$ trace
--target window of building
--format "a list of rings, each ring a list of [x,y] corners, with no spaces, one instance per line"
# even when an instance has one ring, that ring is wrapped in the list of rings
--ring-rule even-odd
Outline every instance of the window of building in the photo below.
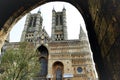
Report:
[[[40,76],[46,76],[47,74],[47,60],[45,58],[41,58],[40,61],[40,67],[41,65],[40,70]]]
[[[32,26],[33,18],[32,16],[29,21],[29,27],[31,27]]]
[[[60,17],[60,24],[63,25],[63,18],[61,14]]]
[[[35,15],[33,22],[33,27],[37,26],[36,25],[36,21],[37,17]]]
[[[56,80],[62,80],[62,71],[59,67],[56,71]]]
[[[78,73],[81,73],[82,72],[82,68],[80,67],[77,68]]]
[[[58,15],[56,15],[56,25],[58,25]]]

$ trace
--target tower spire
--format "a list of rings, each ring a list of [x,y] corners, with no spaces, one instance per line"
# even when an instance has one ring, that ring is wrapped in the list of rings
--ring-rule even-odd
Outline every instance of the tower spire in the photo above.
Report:
[[[41,13],[40,8],[39,7],[38,13],[42,14]]]
[[[53,8],[52,11],[55,11],[54,6],[53,4]]]
[[[86,34],[83,29],[80,23],[80,30],[79,39],[81,40],[85,40],[83,39],[87,38]]]
[[[66,10],[64,4],[63,6],[63,10]]]

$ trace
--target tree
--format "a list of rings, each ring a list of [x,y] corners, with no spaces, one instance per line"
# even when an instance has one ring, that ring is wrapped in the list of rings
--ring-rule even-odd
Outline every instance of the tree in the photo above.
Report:
[[[4,70],[3,74],[0,75],[0,80],[29,80],[36,75],[34,74],[37,73],[38,73],[40,69],[39,70],[40,66],[38,59],[37,54],[35,50],[33,45],[30,43],[25,42],[21,42],[21,44],[20,42],[17,48],[8,48],[5,53],[2,57],[1,64],[0,63],[0,68]]]

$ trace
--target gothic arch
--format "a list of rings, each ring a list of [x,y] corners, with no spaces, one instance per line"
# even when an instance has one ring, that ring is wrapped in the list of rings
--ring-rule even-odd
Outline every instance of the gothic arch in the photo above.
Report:
[[[76,0],[77,1],[71,0],[64,0],[65,1],[63,2],[67,2],[71,4],[76,7],[83,17],[83,18],[85,22],[87,31],[88,31],[88,35],[90,40],[91,47],[92,49],[95,62],[95,63],[99,63],[97,64],[99,68],[99,64],[104,64],[101,61],[102,57],[101,59],[100,48],[98,44],[98,41],[96,37],[96,35],[94,29],[94,25],[89,9],[89,2],[88,0],[86,1],[87,0],[82,1]],[[33,0],[27,1],[21,0],[20,2],[18,1],[16,2],[15,0],[15,2],[19,4],[19,3],[23,3],[23,6],[14,4],[17,6],[18,7],[11,7],[11,10],[10,11],[15,13],[13,14],[9,14],[8,17],[9,15],[8,19],[7,16],[3,19],[7,19],[6,20],[7,21],[5,22],[0,24],[0,26],[3,26],[1,32],[2,37],[1,35],[1,37],[2,41],[1,39],[1,44],[3,44],[3,43],[5,39],[5,38],[13,26],[13,24],[14,24],[24,15],[31,10],[43,4],[50,2],[53,2],[50,0],[41,0],[31,1]],[[63,0],[53,0],[56,1],[63,1]],[[9,9],[8,7],[8,10],[6,9],[8,12],[9,10]],[[14,11],[14,8],[18,8],[16,9]],[[4,20],[2,21],[6,21],[5,20]],[[12,2],[14,3],[14,1]]]
[[[67,2],[71,4],[76,7],[83,17],[84,21],[85,21],[87,32],[88,30],[88,36],[90,40],[91,47],[92,49],[95,62],[97,65],[99,69],[99,65],[100,67],[102,63],[103,64],[101,61],[102,61],[101,54],[100,55],[100,50],[96,36],[94,29],[94,25],[89,9],[89,2],[88,0],[86,1],[87,0],[82,1],[82,0],[81,1],[77,0],[76,1],[72,0],[53,0],[56,1],[62,1]],[[3,44],[3,43],[5,39],[5,38],[13,26],[13,24],[14,24],[24,15],[31,10],[43,4],[50,2],[53,2],[50,0],[41,0],[31,1],[33,0],[27,1],[22,0],[19,2],[20,1],[16,1],[18,2],[14,1],[19,4],[19,3],[23,3],[24,4],[23,6],[14,4],[19,7],[14,7],[18,9],[12,10],[13,9],[15,8],[13,7],[11,7],[11,13],[12,12],[14,12],[14,14],[9,14],[9,16],[8,14],[9,18],[5,17],[6,21],[6,22],[0,24],[0,26],[3,26],[1,32],[2,37],[1,35],[1,37],[2,41],[1,39],[1,44]],[[9,10],[8,8],[8,10],[6,9],[8,12]]]
[[[48,73],[48,54],[49,56],[48,50],[45,46],[41,45],[42,46],[38,47],[38,56],[39,54],[38,58],[39,56],[40,68],[40,72],[39,76],[43,78],[43,79],[46,78],[46,77]]]
[[[45,57],[47,59],[49,55],[49,52],[47,48],[43,45],[41,45],[41,46],[37,48],[38,53],[39,57]]]
[[[119,9],[120,9],[118,5],[120,4],[120,1],[118,0],[80,0],[52,0],[53,1],[64,1],[73,4],[81,13],[85,21],[88,34],[90,41],[91,46],[93,53],[94,59],[97,66],[98,72],[99,70],[99,75],[101,78],[101,80],[108,80],[112,79],[113,73],[117,75],[119,73],[114,71],[113,66],[112,66],[114,62],[118,61],[119,63],[119,60],[116,55],[115,57],[113,54],[113,58],[117,61],[114,61],[109,56],[114,53],[114,54],[119,55],[120,46],[119,42],[120,42],[120,31],[119,25],[120,27],[119,20],[120,22]],[[51,2],[51,0],[13,0],[9,0],[6,4],[6,0],[1,0],[0,3],[0,9],[2,10],[0,16],[0,48],[1,48],[5,40],[7,35],[15,23],[24,15],[31,10],[39,6],[48,2]],[[105,19],[103,22],[107,21],[106,22],[107,25],[103,24],[101,27],[101,22],[98,21],[98,24],[97,21],[96,23],[97,19],[101,19],[101,15]],[[99,32],[99,28],[103,28],[102,31],[103,32]],[[112,22],[115,24],[111,26],[108,25],[111,25],[111,21]],[[106,34],[102,34],[104,33],[103,29],[104,29]],[[108,75],[106,75],[106,72],[108,72]],[[120,80],[120,76],[118,76],[118,77]],[[94,6],[90,6],[90,4],[92,5]],[[117,63],[114,65],[118,65]],[[109,69],[111,70],[106,70]],[[96,34],[95,32],[96,30]],[[113,63],[111,62],[113,61]],[[104,36],[101,36],[102,35]],[[104,56],[101,56],[102,55]]]

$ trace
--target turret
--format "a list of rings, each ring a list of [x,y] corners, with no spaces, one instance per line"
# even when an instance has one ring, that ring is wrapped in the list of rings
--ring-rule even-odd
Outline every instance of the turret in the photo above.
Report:
[[[41,13],[40,9],[39,8],[38,13],[42,14]]]
[[[37,13],[33,13],[35,14],[28,13],[25,23],[24,29],[22,33],[21,39],[22,43],[24,41],[31,42],[35,43],[37,38],[40,37],[38,35],[42,29],[42,25],[43,19],[42,18],[40,8]]]
[[[27,28],[29,25],[29,21],[31,14],[32,13],[28,13],[26,19],[24,26],[23,33],[22,31],[21,41],[22,43],[25,39],[25,35],[27,30]]]
[[[51,37],[53,41],[56,41],[67,40],[67,32],[66,19],[66,10],[64,7],[63,10],[60,12],[56,12],[53,7],[52,14],[52,33]]]
[[[67,25],[66,20],[66,10],[64,6],[62,12],[63,10],[63,22],[64,34],[64,39],[67,40],[68,39],[67,34],[68,36],[67,32],[67,28],[66,23]]]
[[[87,36],[83,29],[81,25],[80,26],[80,32],[79,37],[80,41],[87,40]]]
[[[51,30],[52,34],[51,32],[51,37],[54,42],[55,39],[55,31],[56,19],[56,12],[53,6],[52,15],[52,32]]]

